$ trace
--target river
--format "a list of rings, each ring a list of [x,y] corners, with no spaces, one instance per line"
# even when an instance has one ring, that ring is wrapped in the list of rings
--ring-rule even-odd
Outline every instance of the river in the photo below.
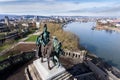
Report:
[[[96,25],[96,23],[95,22],[91,22],[83,23],[74,22],[74,23],[67,24],[65,28],[64,29],[64,30],[73,32],[74,33],[79,36],[80,40],[80,45],[83,46],[92,53],[93,53],[99,57],[100,57],[105,61],[114,66],[120,69],[120,33],[114,31],[110,31],[100,30],[102,31],[96,30],[92,30],[92,27]]]

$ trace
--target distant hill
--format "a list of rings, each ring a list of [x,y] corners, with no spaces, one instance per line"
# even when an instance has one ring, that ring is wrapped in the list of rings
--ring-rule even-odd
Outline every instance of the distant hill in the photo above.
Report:
[[[10,18],[18,18],[23,17],[27,19],[36,17],[37,15],[12,15],[0,14],[0,19],[4,19],[5,16],[8,16]],[[38,16],[40,18],[50,18],[50,16]]]
[[[16,15],[12,15],[0,14],[0,19],[4,19],[5,16],[8,16],[10,18],[14,18],[15,17],[16,18],[21,16]]]

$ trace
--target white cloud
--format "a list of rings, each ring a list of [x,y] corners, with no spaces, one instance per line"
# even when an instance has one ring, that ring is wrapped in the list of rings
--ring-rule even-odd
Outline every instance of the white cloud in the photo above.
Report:
[[[16,0],[0,0],[0,2],[5,2],[14,1],[18,1]]]
[[[107,8],[105,9],[110,8],[108,9],[115,7],[120,6],[119,2],[118,4],[111,2],[91,2],[81,3],[65,2],[57,2],[54,0],[43,0],[45,1],[49,1],[54,3],[48,3],[50,2],[44,3],[45,2],[40,3],[36,2],[32,3],[34,2],[23,3],[9,4],[0,5],[0,13],[4,13],[17,14],[29,14],[44,15],[93,15],[91,16],[96,15],[94,16],[99,15],[107,15],[107,13],[103,12],[102,11],[103,8]],[[73,11],[71,10],[79,10],[82,12],[70,12],[68,11]],[[120,13],[120,10],[119,12],[118,10],[116,14],[114,10],[114,14],[120,15],[120,14],[117,14]],[[112,11],[110,14],[109,12],[109,15],[113,15]],[[100,12],[96,14],[96,11]],[[99,9],[101,10],[96,10]]]
[[[56,1],[54,0],[43,0],[46,1]]]

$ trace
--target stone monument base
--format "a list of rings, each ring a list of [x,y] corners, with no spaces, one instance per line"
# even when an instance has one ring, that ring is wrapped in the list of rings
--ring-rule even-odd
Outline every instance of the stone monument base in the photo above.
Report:
[[[42,79],[43,80],[51,80],[57,76],[58,76],[65,72],[66,71],[64,67],[61,66],[57,67],[59,66],[54,66],[52,61],[50,59],[50,66],[53,68],[50,70],[49,71],[48,66],[47,59],[44,59],[45,62],[41,63],[41,59],[38,59],[34,61],[33,64],[38,72],[38,73]]]

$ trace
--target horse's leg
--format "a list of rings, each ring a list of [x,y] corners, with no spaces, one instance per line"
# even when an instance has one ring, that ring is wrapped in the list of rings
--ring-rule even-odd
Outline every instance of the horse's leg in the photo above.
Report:
[[[44,54],[43,56],[44,52],[44,48],[45,47],[41,46],[41,54],[42,58],[41,56],[41,61],[43,64],[43,60]]]
[[[44,57],[42,53],[41,61],[43,64],[43,59]]]
[[[52,60],[54,64],[55,67],[56,65],[56,58],[55,60],[54,56],[52,56]]]
[[[51,70],[50,63],[50,57],[47,58],[48,65],[48,69]]]
[[[61,65],[59,59],[59,55],[60,54],[56,55],[57,59],[58,67]]]
[[[43,57],[41,57],[41,63],[43,63]]]
[[[39,58],[39,54],[38,56],[39,52],[39,46],[36,46],[36,56],[35,54],[36,58]]]
[[[58,57],[58,61],[57,64],[58,62],[58,67],[62,66],[61,65]]]
[[[39,57],[39,58],[43,56],[42,55],[41,45],[39,45],[39,55],[38,53]]]

